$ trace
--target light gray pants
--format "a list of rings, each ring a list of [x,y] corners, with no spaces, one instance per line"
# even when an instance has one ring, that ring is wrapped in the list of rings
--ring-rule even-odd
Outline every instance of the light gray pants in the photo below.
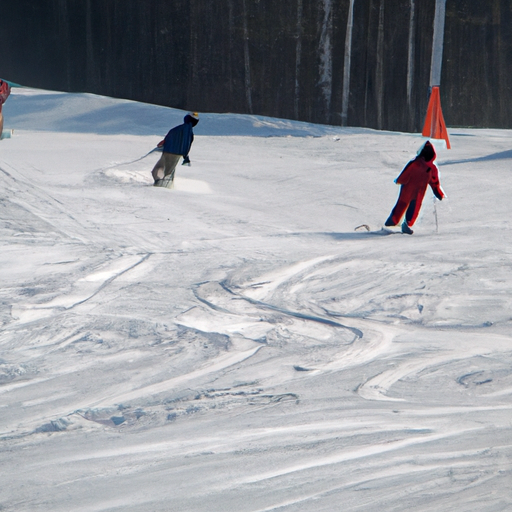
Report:
[[[155,182],[160,179],[167,176],[172,175],[171,180],[172,181],[174,180],[174,176],[175,170],[181,156],[181,155],[172,154],[172,153],[163,152],[161,157],[155,165],[152,171],[152,175]],[[160,170],[164,169],[163,170],[163,176],[161,176]]]

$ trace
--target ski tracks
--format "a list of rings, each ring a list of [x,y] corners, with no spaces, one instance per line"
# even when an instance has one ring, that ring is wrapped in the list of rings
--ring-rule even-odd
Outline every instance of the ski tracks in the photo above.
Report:
[[[229,336],[240,336],[263,344],[266,352],[271,352],[278,365],[294,368],[295,372],[286,372],[273,380],[274,384],[283,379],[296,378],[298,372],[309,377],[338,372],[358,366],[363,366],[379,357],[385,357],[392,352],[393,337],[401,331],[394,327],[360,319],[346,318],[341,322],[330,317],[313,312],[305,297],[309,297],[308,279],[324,279],[326,273],[332,272],[333,256],[325,256],[299,263],[244,282],[225,281],[200,283],[195,288],[195,294],[202,306],[189,311],[179,317],[178,322],[191,328],[225,334]],[[379,398],[384,398],[385,389],[380,388]]]
[[[432,302],[431,311],[445,298],[430,294],[429,287],[438,287],[436,278],[431,278],[431,284],[425,287],[425,267],[421,264],[414,264],[401,270],[413,284],[408,283],[408,293],[391,294],[388,301],[372,295],[374,278],[384,279],[387,275],[377,276],[373,262],[353,264],[342,258],[330,255],[316,258],[246,280],[233,278],[220,282],[206,282],[195,286],[195,295],[203,306],[185,313],[177,320],[182,324],[205,331],[221,332],[229,336],[240,336],[265,344],[265,352],[274,350],[274,357],[278,358],[282,366],[288,365],[308,378],[360,368],[364,379],[353,384],[358,394],[367,401],[414,402],[425,395],[417,386],[433,375],[449,367],[454,373],[451,382],[457,382],[464,366],[481,364],[479,358],[498,357],[507,354],[511,337],[500,335],[487,335],[483,344],[481,330],[455,332],[448,328],[434,327],[436,317],[430,314],[425,325],[420,324],[422,309],[416,305]],[[335,304],[345,304],[339,298],[344,286],[353,297],[355,288],[362,290],[356,303],[347,303],[347,315],[327,308],[329,293],[337,294]],[[484,381],[490,396],[508,395],[507,377],[505,369],[498,385],[494,374]],[[395,318],[378,309],[381,304],[401,307]],[[440,279],[448,275],[458,279],[457,272],[442,264],[438,271]],[[429,383],[429,392],[434,402],[442,399],[442,391],[436,389]],[[296,374],[286,372],[280,375],[281,380],[297,378]],[[399,276],[400,269],[391,267],[398,281],[404,281]],[[405,313],[411,317],[409,322],[397,321]],[[355,313],[350,307],[360,310],[365,307],[369,314]],[[413,382],[413,390],[408,391],[403,382]],[[332,291],[325,285],[332,281]]]
[[[63,311],[71,310],[81,305],[85,304],[108,286],[115,280],[124,274],[131,271],[145,262],[150,257],[150,253],[143,255],[124,255],[99,267],[92,272],[80,278],[72,285],[70,290],[63,294],[60,294],[53,299],[49,301],[41,303],[31,303],[29,302],[13,305],[11,309],[11,315],[18,323],[25,323],[53,316],[58,314]]]

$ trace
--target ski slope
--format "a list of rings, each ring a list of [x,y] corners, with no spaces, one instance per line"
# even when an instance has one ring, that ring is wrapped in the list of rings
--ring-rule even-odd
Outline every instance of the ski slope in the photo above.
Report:
[[[316,125],[245,115],[201,114],[191,155],[192,167],[178,166],[175,190],[152,187],[151,170],[159,154],[148,154],[185,112],[99,96],[14,88],[4,108],[5,129],[14,129],[14,137],[0,141],[0,510],[21,512],[146,512],[461,511],[503,511],[512,509],[512,242],[510,194],[512,187],[512,130],[450,129],[451,151],[439,149],[438,160],[446,201],[435,203],[429,190],[413,236],[353,230],[363,223],[378,231],[396,201],[398,188],[392,181],[424,141],[419,135]]]

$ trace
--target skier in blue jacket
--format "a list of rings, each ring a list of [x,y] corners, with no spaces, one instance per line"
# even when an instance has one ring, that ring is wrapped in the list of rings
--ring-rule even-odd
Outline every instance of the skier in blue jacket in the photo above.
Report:
[[[152,170],[152,174],[155,186],[161,185],[163,178],[170,176],[165,182],[173,183],[174,179],[175,170],[180,158],[183,157],[183,165],[191,163],[188,156],[194,139],[193,128],[199,121],[199,117],[197,113],[189,113],[184,118],[184,123],[171,129],[167,134],[163,141],[158,144],[158,147],[162,147],[163,151],[161,157]],[[163,177],[160,177],[160,172],[163,168]]]

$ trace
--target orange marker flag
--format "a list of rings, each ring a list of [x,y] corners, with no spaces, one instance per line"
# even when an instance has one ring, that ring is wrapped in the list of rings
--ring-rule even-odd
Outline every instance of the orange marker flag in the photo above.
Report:
[[[442,112],[439,86],[433,86],[432,89],[428,106],[425,122],[422,133],[423,137],[428,137],[436,139],[443,139],[446,141],[447,149],[450,149],[450,143],[444,119]]]

